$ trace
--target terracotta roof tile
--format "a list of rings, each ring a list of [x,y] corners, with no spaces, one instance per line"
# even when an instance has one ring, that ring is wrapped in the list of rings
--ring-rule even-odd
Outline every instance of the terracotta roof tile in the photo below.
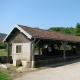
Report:
[[[80,42],[80,37],[79,36],[75,36],[66,34],[63,34],[58,32],[54,32],[46,30],[44,30],[36,28],[32,28],[25,26],[21,25],[17,25],[19,26],[25,31],[31,35],[33,36],[31,37],[34,37],[39,38],[37,37],[41,38],[45,38],[46,40],[46,38],[51,39],[62,40],[69,41]]]

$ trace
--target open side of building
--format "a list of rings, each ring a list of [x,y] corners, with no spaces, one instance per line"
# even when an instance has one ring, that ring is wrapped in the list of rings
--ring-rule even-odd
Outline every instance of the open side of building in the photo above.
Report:
[[[20,25],[15,25],[11,32],[8,34],[4,40],[4,42],[7,42],[8,57],[8,61],[9,61],[10,51],[10,46],[12,46],[12,53],[13,65],[16,66],[20,65],[21,63],[23,66],[30,67],[38,67],[50,64],[53,64],[59,62],[68,60],[73,59],[80,58],[80,37],[78,36],[74,36],[66,34],[62,34],[57,32],[52,32],[47,30],[43,30],[35,28],[31,28],[26,26]],[[70,46],[70,50],[67,49],[67,45]],[[60,49],[63,48],[62,50]]]

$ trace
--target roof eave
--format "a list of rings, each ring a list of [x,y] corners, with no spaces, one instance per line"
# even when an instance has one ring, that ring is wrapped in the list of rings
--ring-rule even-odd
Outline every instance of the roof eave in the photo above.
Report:
[[[19,31],[25,35],[30,39],[32,38],[32,36],[21,28],[16,24],[6,37],[4,38],[3,42],[8,42],[6,40],[13,30],[15,28],[17,28],[19,30],[21,30]]]
[[[75,41],[62,39],[51,38],[41,37],[34,36],[31,38],[38,38],[43,39],[54,40],[55,42],[55,40],[67,42],[76,43],[80,43],[79,41]]]
[[[25,35],[30,39],[32,38],[32,35],[31,35],[25,31],[20,27],[17,25],[16,28],[18,28],[20,31],[21,32]]]

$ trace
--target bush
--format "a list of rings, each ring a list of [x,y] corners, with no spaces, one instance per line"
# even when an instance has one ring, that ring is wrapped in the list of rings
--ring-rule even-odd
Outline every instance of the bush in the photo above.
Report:
[[[7,43],[1,42],[0,43],[0,49],[5,49],[7,45],[5,44]]]

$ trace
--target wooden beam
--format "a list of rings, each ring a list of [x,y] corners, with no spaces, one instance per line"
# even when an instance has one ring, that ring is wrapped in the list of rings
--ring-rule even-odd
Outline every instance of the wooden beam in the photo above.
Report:
[[[35,47],[40,41],[39,39],[35,44]]]
[[[38,53],[39,57],[41,53],[40,52],[40,46],[38,46],[39,52],[38,51],[39,55]]]
[[[35,58],[34,51],[35,45],[35,41],[32,41],[31,46],[31,59],[32,57],[31,62],[32,63],[31,66],[33,69],[35,66]]]
[[[7,46],[7,62],[9,62],[10,50],[10,43],[8,41]]]
[[[66,59],[66,45],[69,43],[65,42],[61,42],[64,50],[63,51],[63,58]]]

